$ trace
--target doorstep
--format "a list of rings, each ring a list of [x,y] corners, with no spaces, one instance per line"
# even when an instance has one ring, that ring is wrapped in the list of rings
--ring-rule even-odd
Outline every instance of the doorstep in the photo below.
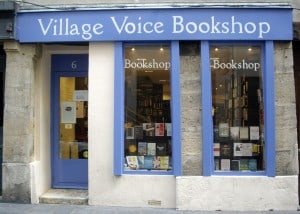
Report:
[[[39,203],[50,204],[60,204],[79,205],[87,205],[88,203],[88,191],[86,190],[63,189],[62,189],[51,189],[49,190],[39,198]]]

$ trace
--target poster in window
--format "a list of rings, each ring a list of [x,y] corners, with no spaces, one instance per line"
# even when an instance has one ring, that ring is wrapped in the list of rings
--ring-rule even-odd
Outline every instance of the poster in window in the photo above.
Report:
[[[76,122],[76,102],[62,102],[61,107],[61,123],[75,124]]]
[[[243,143],[237,142],[238,143],[234,143],[234,156],[243,156]]]
[[[76,101],[88,101],[88,90],[75,90],[73,94],[73,100]]]

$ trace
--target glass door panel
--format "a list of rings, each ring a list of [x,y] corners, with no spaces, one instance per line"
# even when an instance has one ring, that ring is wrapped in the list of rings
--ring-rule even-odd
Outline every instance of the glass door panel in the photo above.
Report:
[[[88,103],[87,77],[60,77],[60,140],[60,144],[59,159],[88,159],[88,119],[87,115]]]

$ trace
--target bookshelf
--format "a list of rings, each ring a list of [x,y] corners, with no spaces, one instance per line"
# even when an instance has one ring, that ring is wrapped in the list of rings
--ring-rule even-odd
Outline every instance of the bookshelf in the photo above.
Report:
[[[170,100],[163,100],[163,84],[153,83],[148,77],[139,77],[137,82],[136,89],[132,89],[126,88],[127,95],[128,99],[126,99],[125,126],[125,143],[124,147],[125,149],[124,153],[125,159],[125,170],[138,170],[142,171],[161,170],[172,170],[172,144],[171,140],[172,132],[172,128],[170,110]]]
[[[261,97],[260,80],[259,76],[254,76],[250,72],[238,70],[239,71],[229,71],[225,77],[224,94],[224,109],[222,109],[223,113],[215,115],[219,118],[214,118],[214,160],[215,164],[214,169],[217,171],[257,171],[263,169],[263,140],[261,136],[263,136],[264,125],[262,120],[263,106]]]

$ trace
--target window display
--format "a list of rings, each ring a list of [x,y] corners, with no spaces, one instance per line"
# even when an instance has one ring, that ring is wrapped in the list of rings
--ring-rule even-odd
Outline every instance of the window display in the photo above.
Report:
[[[127,44],[124,49],[125,95],[125,122],[124,127],[125,131],[124,142],[124,171],[141,170],[145,171],[162,170],[172,170],[172,125],[170,109],[170,102],[171,98],[170,89],[170,71],[171,67],[170,56],[170,45],[158,45],[154,44],[144,45],[135,45]]]
[[[264,171],[264,111],[262,93],[263,87],[262,76],[261,47],[257,45],[210,45],[210,61],[212,85],[212,109],[214,146],[213,144],[214,166],[215,171]]]

